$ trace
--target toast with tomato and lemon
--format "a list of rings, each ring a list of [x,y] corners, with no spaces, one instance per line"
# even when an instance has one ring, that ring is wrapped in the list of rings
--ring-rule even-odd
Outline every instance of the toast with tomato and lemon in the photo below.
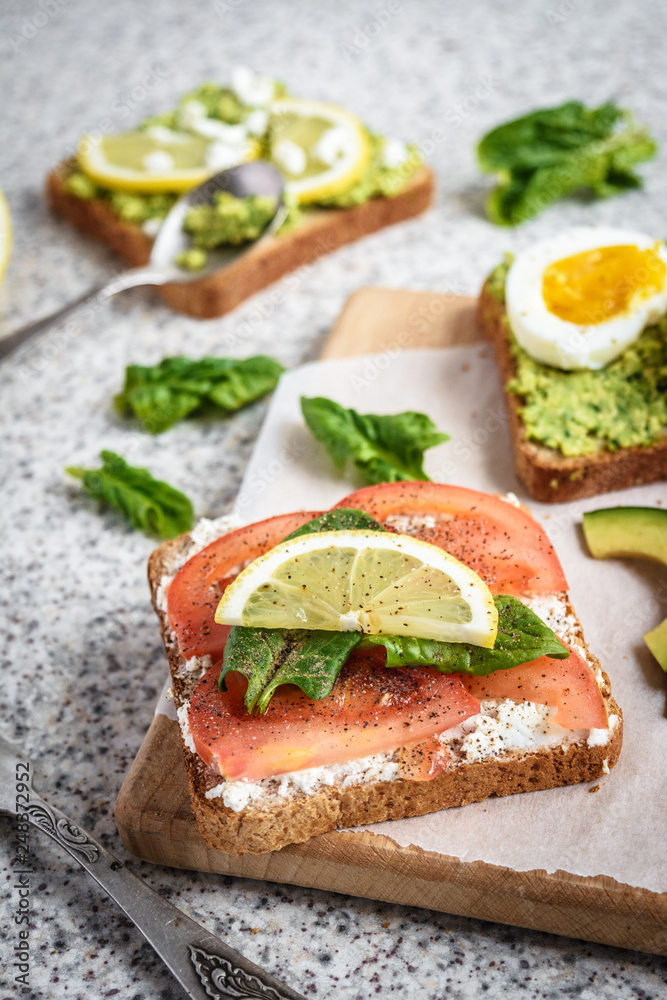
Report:
[[[76,227],[108,244],[134,267],[147,263],[157,230],[178,196],[221,170],[260,157],[273,163],[284,174],[288,217],[272,239],[259,242],[231,266],[206,277],[159,288],[171,307],[204,319],[221,315],[294,269],[359,238],[423,212],[432,201],[434,178],[415,146],[370,131],[356,116],[335,104],[291,97],[278,80],[238,67],[226,87],[210,82],[185,95],[174,110],[149,119],[130,132],[82,136],[76,156],[54,169],[47,178],[47,195],[52,208]],[[194,220],[203,246],[225,245],[211,240],[211,233],[229,232],[229,199],[204,220]],[[236,226],[232,242],[241,242]]]
[[[190,534],[164,543],[150,556],[149,579],[169,661],[194,813],[203,839],[212,847],[234,855],[271,851],[334,829],[417,815],[507,794],[550,788],[599,778],[617,763],[622,741],[622,718],[607,677],[588,648],[567,595],[567,584],[552,545],[529,512],[507,499],[448,485],[398,482],[360,489],[326,512],[295,512],[230,530],[227,521],[204,522]]]
[[[667,479],[667,395],[664,388],[667,363],[667,250],[662,242],[645,234],[618,229],[589,227],[570,230],[531,246],[496,268],[484,285],[479,302],[479,323],[493,344],[503,383],[518,477],[536,500],[560,502]]]

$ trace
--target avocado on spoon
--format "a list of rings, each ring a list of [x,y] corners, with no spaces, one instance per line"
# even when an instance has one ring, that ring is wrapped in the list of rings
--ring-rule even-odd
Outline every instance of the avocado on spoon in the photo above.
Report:
[[[115,276],[108,282],[91,290],[73,302],[48,316],[19,330],[0,341],[0,358],[4,358],[34,337],[46,331],[85,304],[96,300],[100,302],[126,289],[144,285],[162,285],[168,283],[184,283],[198,280],[216,271],[226,268],[262,240],[270,238],[278,229],[286,217],[287,209],[284,203],[284,179],[275,167],[263,160],[254,160],[219,172],[178,200],[162,223],[154,243],[148,263],[144,266],[127,270]],[[180,267],[175,261],[190,248],[190,239],[183,227],[186,214],[192,207],[213,204],[215,194],[225,191],[239,199],[255,195],[269,196],[275,199],[275,213],[268,223],[259,240],[241,245],[226,245],[208,251],[205,266],[195,271]]]

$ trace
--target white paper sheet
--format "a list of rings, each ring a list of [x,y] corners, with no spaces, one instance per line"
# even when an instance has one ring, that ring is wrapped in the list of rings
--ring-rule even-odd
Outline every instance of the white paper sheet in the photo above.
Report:
[[[304,426],[299,407],[300,395],[325,395],[363,412],[389,413],[412,408],[427,413],[452,439],[427,453],[426,468],[432,479],[501,494],[513,490],[534,512],[553,541],[569,581],[573,603],[584,625],[587,640],[611,678],[613,692],[624,713],[625,735],[620,764],[599,782],[496,799],[416,818],[367,827],[399,842],[467,860],[478,860],[519,870],[562,870],[583,876],[608,875],[624,883],[660,892],[667,891],[666,805],[664,775],[667,759],[666,677],[642,644],[642,634],[667,616],[667,584],[664,567],[636,560],[593,561],[586,553],[579,528],[583,511],[621,504],[653,505],[667,501],[664,482],[566,504],[546,505],[533,502],[515,479],[506,418],[496,369],[488,348],[480,345],[314,363],[290,371],[282,378],[247,469],[235,510],[242,519],[250,521],[295,509],[320,509],[330,506],[359,485],[350,469],[343,478]]]

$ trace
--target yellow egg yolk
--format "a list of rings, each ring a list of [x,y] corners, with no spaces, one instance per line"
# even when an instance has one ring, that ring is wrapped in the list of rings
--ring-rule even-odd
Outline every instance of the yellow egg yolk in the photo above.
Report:
[[[667,268],[655,249],[641,250],[632,244],[597,248],[579,253],[552,263],[544,272],[542,288],[543,299],[548,310],[563,320],[581,325],[598,324],[632,309],[634,304],[664,290]]]

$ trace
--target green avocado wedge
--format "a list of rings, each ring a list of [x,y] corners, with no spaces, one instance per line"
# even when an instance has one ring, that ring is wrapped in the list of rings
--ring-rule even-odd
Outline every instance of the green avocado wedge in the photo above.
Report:
[[[583,532],[590,552],[596,558],[634,557],[656,561],[667,566],[667,509],[640,507],[616,507],[593,511],[583,515]],[[667,617],[661,624],[643,636],[647,646],[662,668],[667,674]]]

